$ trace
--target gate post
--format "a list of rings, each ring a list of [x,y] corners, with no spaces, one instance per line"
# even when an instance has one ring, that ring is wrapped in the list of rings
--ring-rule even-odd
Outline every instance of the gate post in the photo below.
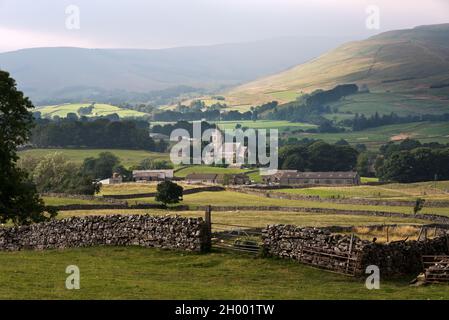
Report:
[[[205,214],[205,227],[204,246],[204,252],[210,252],[211,250],[212,245],[211,241],[212,235],[212,229],[211,214],[212,210],[210,205],[206,207]]]

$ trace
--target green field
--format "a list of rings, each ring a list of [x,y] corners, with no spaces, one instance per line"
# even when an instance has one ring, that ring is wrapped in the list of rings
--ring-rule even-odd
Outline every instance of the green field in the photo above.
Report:
[[[102,247],[64,250],[7,252],[0,253],[0,271],[1,275],[0,299],[447,299],[449,295],[449,286],[437,285],[418,287],[408,287],[409,278],[392,281],[382,280],[380,290],[366,290],[364,279],[357,279],[322,271],[287,260],[254,258],[249,256],[227,253],[193,254],[132,247]],[[68,265],[75,265],[79,267],[81,277],[80,290],[66,290],[65,283],[67,275],[65,271]]]
[[[412,218],[383,217],[369,216],[346,215],[328,214],[316,214],[276,211],[277,212],[263,211],[238,211],[226,212],[212,211],[212,219],[214,223],[218,223],[235,225],[239,225],[247,227],[262,228],[272,224],[285,224],[306,227],[347,226],[359,226],[391,224],[407,225],[414,224],[414,225],[427,224],[428,221]],[[63,211],[58,214],[58,219],[66,218],[76,216],[107,215],[116,214],[122,215],[147,214],[158,216],[170,215],[174,216],[178,215],[186,217],[200,217],[204,218],[204,211],[190,211],[150,210],[143,209],[135,210],[125,209],[127,210],[83,210]]]
[[[314,128],[318,127],[315,125],[306,123],[283,121],[278,121],[262,120],[252,121],[228,121],[214,122],[222,129],[235,129],[235,127],[238,123],[244,127],[255,129],[278,129],[283,131],[288,128],[295,129],[300,129],[305,130]]]
[[[347,187],[343,186],[337,187],[318,187],[295,189],[284,189],[274,190],[274,192],[278,192],[296,194],[308,196],[318,196],[322,198],[360,198],[386,200],[405,200],[414,201],[418,197],[428,200],[444,200],[449,201],[449,181],[440,181],[436,182],[415,183],[407,184],[389,184],[378,186],[353,186]]]
[[[344,98],[338,102],[330,104],[332,108],[337,108],[340,113],[352,112],[352,118],[355,113],[363,114],[370,116],[376,113],[381,114],[389,114],[393,112],[401,116],[412,115],[419,115],[424,113],[431,114],[441,114],[449,112],[447,100],[428,97],[426,100],[421,97],[408,94],[379,92],[375,92],[373,93],[363,93],[349,96]]]
[[[65,156],[71,161],[79,164],[83,162],[85,158],[92,157],[97,157],[102,152],[110,152],[116,155],[121,161],[124,166],[129,167],[134,165],[138,165],[143,159],[150,158],[156,160],[169,160],[169,154],[158,153],[139,150],[131,150],[109,149],[32,149],[19,152],[19,156],[22,155],[28,155],[39,158],[43,157],[48,154],[57,152],[61,153]]]
[[[421,122],[419,123],[413,123],[392,125],[379,127],[357,132],[333,133],[320,133],[316,134],[308,133],[302,133],[295,135],[299,138],[308,138],[321,139],[330,143],[334,143],[342,139],[344,139],[351,144],[364,144],[371,149],[377,149],[382,145],[387,143],[390,141],[397,141],[409,138],[418,140],[424,143],[431,142],[449,143],[449,126],[447,122]],[[288,136],[292,136],[290,133]]]
[[[91,114],[86,117],[97,117],[110,115],[115,113],[119,115],[120,118],[149,116],[148,114],[128,109],[123,109],[112,105],[106,104],[96,104]],[[78,110],[82,107],[88,107],[91,103],[79,103],[77,104],[66,104],[51,106],[45,106],[36,108],[36,112],[37,111],[41,112],[42,117],[51,117],[58,116],[64,118],[66,117],[68,113],[75,113],[79,116]]]
[[[330,209],[351,210],[382,211],[409,214],[413,213],[413,206],[392,206],[343,204],[324,202],[319,202],[311,200],[296,200],[276,199],[230,191],[223,191],[221,192],[204,192],[195,194],[185,195],[182,204],[194,209],[199,206],[213,205],[220,206],[269,206],[290,207],[313,208],[321,208]],[[449,216],[449,208],[442,208],[424,207],[421,213],[436,214]],[[156,203],[154,198],[139,198],[128,201],[131,203]]]
[[[187,175],[195,173],[208,174],[235,174],[244,173],[249,171],[251,171],[246,169],[230,168],[215,167],[203,165],[199,165],[195,166],[188,166],[177,171],[176,170],[175,176],[182,178],[185,178]]]

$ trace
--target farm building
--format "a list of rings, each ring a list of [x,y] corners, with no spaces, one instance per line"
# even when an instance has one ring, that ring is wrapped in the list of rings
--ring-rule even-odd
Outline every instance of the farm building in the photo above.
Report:
[[[223,175],[211,173],[207,174],[194,173],[192,174],[187,175],[185,179],[188,184],[220,184],[224,182],[223,177]]]
[[[112,178],[101,180],[99,183],[103,185],[121,184],[123,181],[123,179],[121,175],[117,173],[114,173]]]
[[[159,181],[172,180],[174,176],[174,170],[134,170],[133,173],[133,178],[136,182],[143,181]]]
[[[356,172],[299,172],[291,174],[284,174],[280,179],[280,185],[292,185],[296,186],[313,185],[360,185],[360,175]]]
[[[226,174],[223,179],[225,184],[232,185],[246,185],[251,183],[251,181],[248,175],[244,174]]]
[[[278,171],[274,174],[270,175],[264,175],[263,174],[262,179],[265,184],[280,183],[281,178],[285,175],[292,175],[297,173],[299,171],[295,170],[276,170]]]
[[[250,184],[250,179],[247,175],[243,174],[224,174],[226,175],[220,174],[198,174],[194,173],[186,176],[186,182],[190,184],[218,184],[237,185],[241,185]]]

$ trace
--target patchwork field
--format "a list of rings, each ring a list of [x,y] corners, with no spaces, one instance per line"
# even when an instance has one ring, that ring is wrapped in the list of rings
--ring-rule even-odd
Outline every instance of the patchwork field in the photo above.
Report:
[[[311,268],[292,261],[269,259],[258,259],[250,256],[216,252],[209,254],[190,254],[183,252],[172,252],[133,247],[113,248],[102,247],[51,251],[27,251],[8,253],[0,252],[0,272],[2,276],[0,290],[0,299],[438,299],[447,299],[449,295],[449,286],[440,286],[408,287],[408,279],[400,279],[393,281],[382,281],[380,290],[367,290],[364,281]],[[66,267],[74,264],[79,267],[81,277],[80,290],[69,290],[65,289]]]
[[[156,160],[169,160],[169,154],[158,153],[145,151],[141,150],[131,150],[109,149],[32,149],[19,152],[19,156],[22,155],[29,155],[34,157],[39,158],[43,157],[48,154],[57,152],[61,153],[65,156],[71,161],[80,164],[84,161],[85,158],[92,157],[97,157],[102,152],[110,152],[116,155],[121,161],[124,166],[129,167],[134,165],[138,165],[142,160],[149,158]]]
[[[444,144],[449,143],[449,125],[445,122],[420,122],[418,123],[413,123],[393,125],[379,127],[357,132],[332,133],[321,133],[317,134],[313,133],[302,133],[295,135],[299,138],[306,138],[321,139],[327,142],[334,143],[342,139],[344,139],[351,144],[364,144],[371,149],[377,149],[382,145],[390,141],[402,140],[408,137],[425,143],[428,142],[439,142]],[[292,137],[292,132],[285,136]]]
[[[77,104],[66,104],[51,106],[45,106],[36,108],[36,112],[37,111],[41,112],[42,117],[51,117],[58,116],[62,118],[66,118],[68,113],[74,113],[81,117],[78,111],[81,108],[90,106],[90,103],[79,103]],[[89,117],[97,117],[110,115],[115,113],[121,118],[133,117],[137,117],[148,116],[148,114],[133,110],[120,108],[119,107],[107,104],[95,104],[94,108],[91,114],[85,116]]]

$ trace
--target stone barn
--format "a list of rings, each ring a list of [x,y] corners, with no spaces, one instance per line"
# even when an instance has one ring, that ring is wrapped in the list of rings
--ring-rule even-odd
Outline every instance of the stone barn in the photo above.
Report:
[[[356,172],[299,172],[292,174],[287,174],[283,175],[280,179],[280,184],[286,186],[295,186],[318,185],[360,185],[361,182],[359,174]]]

